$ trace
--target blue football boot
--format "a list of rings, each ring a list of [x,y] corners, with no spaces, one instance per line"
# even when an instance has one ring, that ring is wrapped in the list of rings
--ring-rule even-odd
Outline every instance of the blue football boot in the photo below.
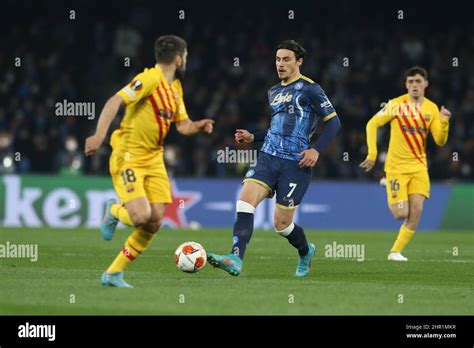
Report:
[[[106,201],[106,206],[104,216],[101,222],[101,226],[100,227],[102,234],[103,238],[107,241],[111,240],[112,239],[116,229],[119,220],[112,215],[110,209],[112,205],[116,203],[115,199],[110,199]]]
[[[300,256],[298,260],[297,268],[295,274],[295,276],[299,277],[303,277],[308,275],[310,270],[312,258],[314,257],[316,249],[316,247],[313,243],[309,243],[309,249],[308,253],[304,256],[302,257]]]
[[[116,272],[114,273],[104,272],[101,277],[101,281],[103,286],[113,287],[124,288],[134,288],[130,284],[126,283],[123,278],[123,272]]]
[[[233,276],[237,276],[241,273],[242,269],[242,264],[243,262],[241,258],[233,254],[220,255],[209,253],[207,256],[207,261],[214,267],[222,269],[228,273]]]

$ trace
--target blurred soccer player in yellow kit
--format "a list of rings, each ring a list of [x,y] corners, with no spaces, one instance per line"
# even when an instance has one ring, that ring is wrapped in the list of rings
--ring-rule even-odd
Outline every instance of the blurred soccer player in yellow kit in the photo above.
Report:
[[[390,122],[391,131],[388,152],[385,165],[387,194],[390,211],[397,220],[404,220],[396,240],[388,256],[388,260],[395,261],[408,261],[401,253],[412,237],[418,225],[422,213],[424,200],[430,198],[430,181],[427,168],[426,139],[430,131],[438,147],[445,145],[448,138],[450,113],[443,105],[440,111],[437,105],[425,97],[425,90],[428,85],[428,78],[426,70],[420,67],[413,67],[406,72],[405,83],[408,93],[391,100],[387,104],[384,108],[371,118],[366,127],[368,151],[368,156],[359,166],[370,172],[374,165],[377,157],[377,128],[381,127]]]
[[[189,119],[183,99],[183,90],[180,80],[185,72],[187,56],[187,44],[182,38],[170,35],[159,37],[155,43],[155,51],[156,65],[152,68],[146,69],[107,101],[100,115],[95,134],[85,140],[85,155],[92,155],[101,145],[108,131],[110,125],[121,105],[125,105],[126,112],[119,129],[113,132],[110,143],[113,149],[110,159],[110,171],[114,187],[122,204],[117,204],[114,199],[107,201],[104,218],[101,224],[102,235],[107,241],[112,238],[119,221],[134,228],[117,257],[103,274],[101,278],[102,285],[117,287],[132,287],[123,280],[123,272],[126,266],[143,252],[149,245],[160,227],[163,217],[166,203],[172,202],[170,185],[163,158],[163,141],[169,131],[171,123],[175,123],[178,133],[185,135],[192,135],[199,132],[212,133],[214,120],[206,119],[194,122]]]

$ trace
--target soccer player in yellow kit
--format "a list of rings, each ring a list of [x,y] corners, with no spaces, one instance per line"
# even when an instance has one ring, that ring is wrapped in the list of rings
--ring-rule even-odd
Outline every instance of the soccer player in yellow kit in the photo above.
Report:
[[[122,204],[117,204],[114,199],[107,201],[105,213],[101,228],[104,239],[108,240],[112,238],[119,221],[134,228],[117,257],[103,274],[101,278],[102,285],[117,287],[132,287],[123,280],[123,272],[126,266],[143,252],[149,245],[160,227],[166,204],[172,202],[170,185],[163,158],[163,141],[169,131],[171,123],[175,123],[178,133],[185,135],[192,135],[198,132],[212,133],[214,120],[206,119],[194,122],[189,119],[183,99],[183,89],[180,81],[185,71],[187,56],[187,43],[180,37],[169,35],[159,37],[155,43],[155,51],[156,65],[152,68],[146,69],[135,77],[131,82],[108,100],[101,113],[95,134],[85,140],[85,155],[92,155],[101,145],[108,131],[110,125],[121,105],[126,105],[126,112],[119,129],[113,132],[110,143],[113,150],[109,162],[113,185]]]
[[[408,93],[391,100],[387,104],[384,108],[371,118],[366,127],[368,151],[368,156],[359,166],[370,172],[374,165],[377,157],[377,128],[381,127],[390,122],[391,131],[388,152],[385,165],[387,194],[390,211],[397,220],[404,220],[396,240],[388,256],[388,260],[395,261],[408,261],[401,252],[411,239],[417,227],[422,213],[424,200],[430,198],[430,181],[427,168],[426,139],[430,131],[438,147],[445,145],[448,138],[450,113],[443,105],[440,111],[437,105],[425,97],[425,90],[428,85],[428,78],[426,70],[420,67],[413,67],[407,71],[405,84]]]

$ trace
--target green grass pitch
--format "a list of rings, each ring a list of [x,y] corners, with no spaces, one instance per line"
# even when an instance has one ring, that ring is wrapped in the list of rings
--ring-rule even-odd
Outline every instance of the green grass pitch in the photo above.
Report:
[[[201,243],[208,252],[229,252],[232,238],[230,229],[175,230],[164,228],[147,251],[128,267],[125,279],[136,287],[132,289],[107,288],[100,285],[99,277],[121,248],[130,230],[118,230],[113,241],[103,241],[98,230],[75,229],[71,230],[47,229],[1,229],[0,243],[38,244],[39,256],[37,263],[28,259],[0,258],[0,315],[96,314],[165,315],[264,315],[268,314],[287,315],[459,315],[474,314],[474,244],[471,232],[446,231],[417,233],[404,252],[409,259],[406,263],[387,262],[386,255],[397,234],[388,232],[307,231],[307,238],[318,245],[310,276],[302,279],[293,276],[296,266],[296,252],[286,240],[269,231],[256,230],[248,248],[241,277],[233,277],[208,265],[200,273],[188,274],[179,271],[173,261],[174,250],[181,242],[194,240]],[[342,244],[364,244],[366,261],[360,262],[354,259],[337,259],[325,257],[325,245],[335,242]],[[458,256],[453,255],[453,248],[458,248]]]

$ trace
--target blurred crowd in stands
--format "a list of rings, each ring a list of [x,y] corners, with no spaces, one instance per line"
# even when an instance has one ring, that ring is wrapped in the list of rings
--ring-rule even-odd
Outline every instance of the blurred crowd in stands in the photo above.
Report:
[[[51,173],[69,175],[108,175],[109,140],[91,159],[83,156],[84,139],[94,131],[101,110],[106,100],[146,67],[154,66],[153,42],[161,34],[178,34],[187,40],[189,52],[187,70],[183,81],[186,106],[192,119],[210,117],[216,120],[214,134],[185,138],[174,132],[165,140],[165,156],[169,171],[176,177],[242,177],[246,166],[216,163],[217,151],[226,147],[237,148],[233,140],[234,129],[262,130],[268,128],[270,120],[266,91],[278,81],[274,66],[275,47],[281,40],[291,38],[301,42],[310,54],[302,68],[303,73],[321,85],[335,107],[342,122],[342,129],[338,137],[321,156],[314,172],[314,179],[369,180],[383,176],[383,162],[379,161],[374,173],[365,173],[357,167],[366,155],[365,124],[388,99],[405,93],[403,74],[412,65],[421,65],[428,70],[430,83],[426,95],[439,105],[445,105],[453,114],[448,144],[441,149],[429,140],[428,151],[431,178],[435,180],[474,180],[474,40],[472,24],[464,21],[439,23],[435,20],[419,25],[408,9],[404,20],[397,19],[397,14],[382,12],[368,21],[355,3],[348,2],[336,12],[323,7],[312,13],[297,7],[293,19],[289,19],[287,10],[242,8],[231,11],[217,8],[214,12],[184,7],[185,19],[179,18],[177,9],[148,8],[149,2],[138,1],[125,9],[79,1],[77,7],[52,1],[29,6],[21,3],[10,2],[12,14],[7,20],[9,33],[1,39],[0,64],[0,173]],[[54,105],[63,101],[95,103],[95,120],[79,116],[57,116]],[[388,144],[389,125],[379,135],[379,153],[382,160]],[[112,129],[119,127],[122,111],[112,124]],[[22,21],[14,18],[26,13]]]

